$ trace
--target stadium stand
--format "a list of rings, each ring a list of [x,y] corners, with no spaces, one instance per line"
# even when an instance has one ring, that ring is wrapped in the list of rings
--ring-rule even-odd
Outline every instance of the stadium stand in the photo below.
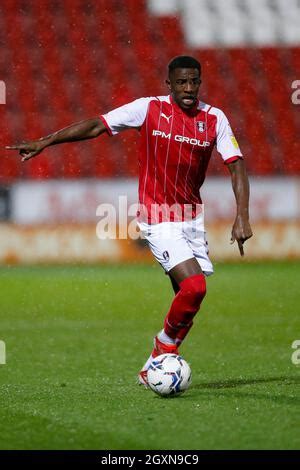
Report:
[[[230,119],[243,152],[248,156],[249,172],[256,175],[300,174],[300,130],[299,107],[291,102],[292,82],[300,78],[300,6],[298,0],[226,0],[226,6],[219,0],[137,0],[99,0],[92,2],[81,0],[42,0],[38,2],[22,0],[2,0],[0,6],[0,78],[7,84],[7,104],[1,106],[1,145],[25,139],[37,138],[67,125],[72,122],[94,116],[141,96],[165,94],[164,77],[167,63],[173,56],[184,53],[195,55],[203,63],[203,84],[201,94],[203,100],[223,109]],[[8,182],[23,178],[57,178],[134,176],[138,173],[135,149],[137,137],[133,130],[116,139],[103,138],[97,141],[66,145],[47,150],[46,154],[23,165],[11,154],[2,156],[0,162],[0,181]],[[225,171],[218,158],[212,158],[209,174],[221,174]]]

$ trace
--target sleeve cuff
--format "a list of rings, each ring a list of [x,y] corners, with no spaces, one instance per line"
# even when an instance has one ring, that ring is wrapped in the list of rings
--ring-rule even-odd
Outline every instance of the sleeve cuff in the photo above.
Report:
[[[103,123],[106,128],[106,130],[109,135],[109,136],[113,136],[113,134],[106,120],[103,115],[100,115],[99,117]]]
[[[233,156],[229,158],[224,161],[224,165],[225,163],[226,165],[234,162],[240,159],[243,159],[243,156]]]

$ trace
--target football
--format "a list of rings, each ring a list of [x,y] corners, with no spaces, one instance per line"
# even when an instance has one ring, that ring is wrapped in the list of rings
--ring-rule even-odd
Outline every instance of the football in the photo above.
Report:
[[[147,374],[149,387],[157,394],[165,397],[170,396],[175,396],[182,393],[187,390],[191,383],[191,370],[189,365],[181,356],[174,354],[162,354],[154,359],[150,365]]]

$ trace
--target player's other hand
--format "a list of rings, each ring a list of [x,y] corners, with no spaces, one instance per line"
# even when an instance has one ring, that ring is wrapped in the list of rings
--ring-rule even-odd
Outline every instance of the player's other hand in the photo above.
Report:
[[[243,245],[246,240],[252,237],[253,234],[248,219],[242,218],[241,216],[237,216],[234,223],[232,230],[231,237],[231,244],[232,244],[236,241],[238,245],[241,256],[244,256],[244,250]]]
[[[18,150],[21,157],[22,157],[22,161],[25,161],[30,159],[38,155],[47,145],[47,141],[38,140],[37,141],[23,142],[22,143],[10,146],[6,146],[5,148],[9,150]]]

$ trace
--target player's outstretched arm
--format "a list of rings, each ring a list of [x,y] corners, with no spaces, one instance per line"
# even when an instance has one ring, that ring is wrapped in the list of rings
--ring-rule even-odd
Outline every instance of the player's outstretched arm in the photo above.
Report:
[[[100,118],[92,118],[87,120],[82,121],[73,124],[68,127],[34,141],[22,142],[22,143],[10,146],[6,146],[6,149],[13,150],[19,150],[19,153],[22,157],[22,161],[28,160],[36,156],[43,151],[46,147],[62,143],[79,141],[94,138],[105,132],[106,129]]]
[[[231,242],[237,241],[241,256],[244,256],[243,243],[253,235],[249,221],[249,182],[244,162],[242,159],[236,161],[229,164],[228,167],[231,173],[232,185],[236,200],[237,208],[236,218],[233,225],[231,237]]]

